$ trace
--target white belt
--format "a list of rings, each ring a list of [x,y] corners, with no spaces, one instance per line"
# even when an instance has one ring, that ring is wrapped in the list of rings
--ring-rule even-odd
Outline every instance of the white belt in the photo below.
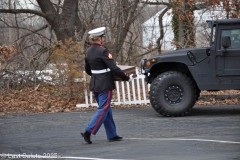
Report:
[[[97,70],[92,70],[90,71],[94,74],[97,74],[106,73],[111,71],[108,67],[107,69]]]

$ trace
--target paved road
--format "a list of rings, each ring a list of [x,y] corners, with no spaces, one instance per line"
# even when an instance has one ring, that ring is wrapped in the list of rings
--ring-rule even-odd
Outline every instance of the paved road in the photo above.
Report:
[[[240,106],[236,105],[226,105],[220,106],[215,105],[211,106],[195,106],[188,116],[184,117],[169,118],[163,117],[154,111],[151,107],[141,108],[133,108],[113,109],[113,114],[119,135],[123,136],[124,140],[120,142],[107,142],[105,132],[103,126],[99,131],[97,135],[92,137],[93,145],[86,144],[80,136],[80,131],[83,131],[85,126],[95,111],[86,111],[67,113],[56,113],[6,116],[0,117],[0,156],[4,159],[8,159],[17,158],[22,159],[26,158],[33,159],[35,155],[40,159],[47,155],[55,156],[57,152],[59,159],[125,159],[148,160],[240,160]]]

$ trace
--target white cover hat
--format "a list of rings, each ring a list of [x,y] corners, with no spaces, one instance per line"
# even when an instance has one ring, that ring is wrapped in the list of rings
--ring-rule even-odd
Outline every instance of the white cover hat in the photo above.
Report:
[[[104,32],[106,28],[107,27],[101,27],[94,29],[88,32],[88,34],[92,35],[93,36],[104,36]]]

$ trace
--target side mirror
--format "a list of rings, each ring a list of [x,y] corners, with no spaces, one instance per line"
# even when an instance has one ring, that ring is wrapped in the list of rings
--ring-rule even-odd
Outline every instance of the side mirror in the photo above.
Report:
[[[229,36],[222,36],[222,47],[226,49],[227,48],[231,47],[231,40]]]

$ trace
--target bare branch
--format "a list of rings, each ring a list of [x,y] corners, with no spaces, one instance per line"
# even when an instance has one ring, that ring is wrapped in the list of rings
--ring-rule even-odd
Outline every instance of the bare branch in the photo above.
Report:
[[[144,53],[137,56],[134,58],[144,57],[142,56],[147,55],[159,49],[157,48],[159,47],[154,47],[156,48],[153,48]]]
[[[207,4],[205,3],[198,3],[194,5],[194,10],[201,10],[207,8]]]
[[[24,38],[33,34],[38,34],[36,33],[42,30],[47,28],[49,26],[47,25],[44,26],[34,31],[26,29],[32,33],[29,33],[25,35],[24,35],[18,39]],[[37,35],[39,35],[47,39],[49,39],[43,35],[39,34]]]
[[[14,14],[27,13],[34,14],[40,16],[44,18],[46,18],[46,14],[42,12],[36,10],[24,9],[0,9],[0,13],[9,13]]]
[[[38,34],[38,35],[43,37],[47,39],[49,39],[47,37],[41,34],[36,33],[42,30],[47,28],[48,26],[49,25],[45,25],[38,29],[34,31],[31,30],[26,28],[14,26],[11,26],[7,24],[7,27],[5,28],[10,28],[19,29],[26,30],[30,32],[32,32],[25,35],[23,35],[23,36],[18,38],[18,40],[25,37],[29,36],[33,34]],[[1,27],[4,28],[6,27]],[[2,22],[4,22],[3,20]]]
[[[165,2],[161,1],[162,2],[157,1],[153,2],[151,1],[141,1],[141,3],[151,5],[165,5],[169,7],[171,7],[172,6],[171,1],[171,0],[169,2]]]

